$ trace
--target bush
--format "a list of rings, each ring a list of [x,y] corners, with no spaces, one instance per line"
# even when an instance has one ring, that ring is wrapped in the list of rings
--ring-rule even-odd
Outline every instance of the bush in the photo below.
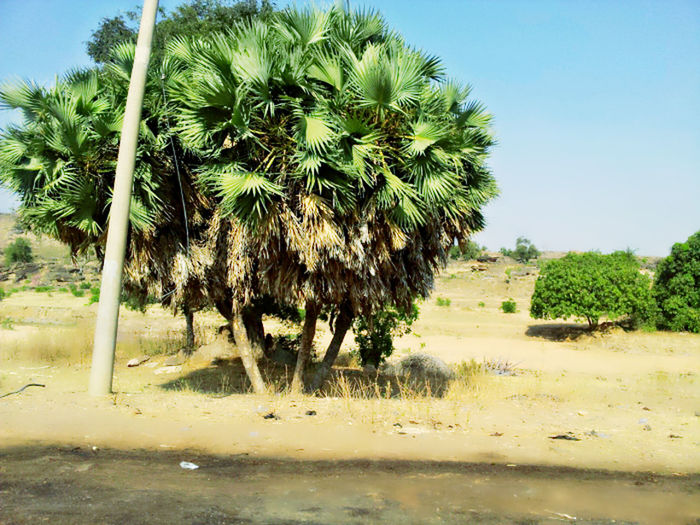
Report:
[[[436,301],[437,305],[437,306],[444,307],[449,307],[451,304],[451,300],[448,298],[437,297]]]
[[[478,306],[483,308],[484,307],[486,306],[485,303],[486,302],[480,301],[478,304]]]
[[[1,301],[6,297],[9,295],[9,294],[5,292],[4,288],[0,287],[0,301]]]
[[[100,287],[94,287],[90,289],[90,294],[91,294],[89,299],[88,304],[89,305],[96,303],[98,303],[100,298]]]
[[[639,264],[634,256],[626,252],[618,252],[608,255],[589,252],[582,254],[569,253],[561,259],[548,262],[542,270],[535,284],[535,290],[532,298],[530,311],[532,318],[549,319],[573,317],[586,320],[591,328],[597,326],[600,318],[604,316],[611,320],[625,318],[635,326],[652,323],[656,309],[651,290],[651,283],[648,277],[640,273]]]
[[[74,297],[83,297],[85,294],[84,290],[78,289],[78,288],[75,284],[71,283],[69,286],[70,291]]]
[[[508,300],[501,303],[501,310],[505,313],[516,313],[517,306],[515,301],[511,299]]]
[[[414,304],[409,311],[389,306],[369,317],[361,315],[354,320],[353,327],[362,365],[372,365],[376,367],[394,352],[393,339],[408,334],[411,330],[411,326],[418,316],[418,307]]]
[[[672,247],[671,254],[666,258],[659,262],[653,288],[653,293],[659,309],[658,327],[662,329],[700,333],[700,230],[689,237],[685,243],[677,243]]]
[[[500,252],[505,256],[511,257],[517,261],[522,263],[526,263],[531,260],[538,258],[541,254],[531,242],[531,241],[523,237],[519,237],[516,241],[516,246],[514,250],[512,250],[505,248],[501,248]]]
[[[9,266],[15,263],[27,263],[32,262],[34,258],[32,252],[31,244],[26,238],[19,237],[5,248],[4,252],[5,264]]]
[[[44,292],[49,292],[53,291],[53,286],[47,286],[49,285],[45,286],[38,286],[34,288],[34,291],[37,292],[41,293]]]
[[[89,282],[85,281],[81,283],[80,282],[79,288],[85,290],[87,290],[91,288],[91,284]]]

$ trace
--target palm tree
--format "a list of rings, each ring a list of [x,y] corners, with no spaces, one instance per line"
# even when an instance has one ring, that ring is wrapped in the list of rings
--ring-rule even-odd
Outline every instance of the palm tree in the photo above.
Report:
[[[21,110],[25,118],[21,125],[8,127],[0,138],[0,181],[20,197],[19,215],[35,232],[47,234],[69,245],[74,255],[94,248],[100,260],[105,240],[122,119],[134,53],[134,45],[124,44],[114,48],[111,59],[103,68],[70,72],[48,90],[25,81],[8,84],[0,88],[0,102],[4,107]],[[171,134],[168,116],[169,106],[165,97],[167,83],[178,77],[167,60],[149,73],[143,110],[130,214],[130,225],[123,287],[131,298],[144,305],[152,296],[175,312],[183,312],[187,321],[187,342],[192,338],[192,311],[214,304],[231,323],[232,308],[224,293],[209,294],[206,289],[219,286],[217,251],[228,230],[217,230],[215,203],[194,185],[193,167],[199,166],[199,158],[187,154]],[[247,307],[242,323],[255,343],[260,344],[259,329],[264,308]],[[262,379],[253,384],[258,391],[263,390]],[[260,374],[251,368],[251,377],[259,378]]]
[[[74,255],[94,248],[100,260],[105,239],[124,107],[133,57],[133,46],[125,45],[115,48],[111,60],[103,69],[77,70],[69,73],[48,90],[26,81],[7,84],[0,89],[0,102],[4,108],[20,109],[25,117],[22,125],[7,127],[0,139],[0,181],[20,197],[19,215],[35,232],[47,234],[69,245]],[[174,172],[164,117],[159,71],[149,75],[147,97],[144,106],[130,213],[130,231],[124,288],[132,297],[144,301],[150,295],[160,298],[175,311],[184,310],[187,318],[206,302],[206,295],[183,274],[182,265],[172,264],[176,260],[187,260],[188,247],[183,208],[184,203],[195,219],[191,228],[196,229],[198,216],[194,211],[195,206],[201,209],[207,205],[200,192],[194,192],[186,163],[183,164],[183,178]],[[170,254],[170,264],[159,265],[165,254]]]
[[[445,264],[453,241],[464,242],[484,225],[481,207],[498,192],[485,162],[493,141],[489,128],[490,117],[479,103],[467,100],[469,89],[444,78],[441,61],[408,47],[374,12],[350,12],[338,7],[328,10],[288,9],[265,20],[252,20],[205,39],[174,38],[160,67],[149,76],[143,114],[124,284],[132,294],[157,297],[176,311],[214,305],[229,321],[254,390],[265,390],[255,359],[263,342],[262,315],[269,304],[305,305],[306,315],[292,389],[300,391],[320,310],[330,310],[334,335],[312,386],[322,385],[355,315],[369,315],[388,304],[403,308],[431,292],[435,273]],[[24,125],[7,129],[0,141],[0,180],[21,196],[24,221],[80,250],[103,244],[121,119],[134,47],[122,44],[102,70],[71,73],[49,91],[25,82],[0,90],[3,105],[24,110]]]
[[[484,225],[481,207],[498,192],[485,161],[493,141],[489,128],[490,117],[479,103],[467,101],[469,89],[444,78],[441,62],[409,47],[374,12],[355,12],[334,8],[327,11],[288,9],[265,21],[244,22],[206,40],[178,39],[171,44],[168,55],[178,76],[170,85],[169,97],[178,106],[176,132],[186,150],[204,160],[197,172],[198,184],[215,203],[218,233],[225,230],[227,249],[219,261],[226,261],[224,290],[231,295],[233,311],[240,311],[263,293],[280,302],[305,304],[306,316],[292,389],[300,390],[320,307],[331,307],[336,311],[335,336],[326,356],[331,364],[354,314],[371,312],[388,304],[404,307],[430,292],[436,271],[445,264],[448,250],[455,240],[464,242]]]

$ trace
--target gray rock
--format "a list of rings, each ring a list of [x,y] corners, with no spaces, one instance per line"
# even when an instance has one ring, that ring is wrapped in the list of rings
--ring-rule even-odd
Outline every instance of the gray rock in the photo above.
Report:
[[[230,332],[226,330],[218,332],[216,339],[211,343],[201,346],[189,356],[190,361],[197,362],[204,362],[209,363],[218,360],[235,358],[237,354],[230,337]]]
[[[138,366],[147,361],[151,358],[150,357],[146,355],[135,358],[134,358],[128,361],[127,366],[128,367],[134,367]]]
[[[170,374],[177,373],[182,371],[182,366],[164,366],[159,368],[154,371],[154,374],[159,375],[166,374]]]
[[[179,355],[172,355],[165,359],[164,364],[163,362],[164,366],[178,366],[183,364],[184,363],[184,359]]]
[[[381,370],[384,375],[393,375],[402,380],[411,388],[417,390],[422,391],[429,388],[431,393],[438,396],[443,395],[447,388],[449,382],[453,377],[453,373],[445,362],[434,356],[422,353],[408,355],[396,363],[386,364]]]

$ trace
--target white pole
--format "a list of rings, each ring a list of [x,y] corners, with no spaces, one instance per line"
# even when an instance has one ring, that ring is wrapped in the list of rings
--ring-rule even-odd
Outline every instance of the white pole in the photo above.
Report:
[[[159,0],[144,0],[144,3],[126,105],[119,149],[103,270],[101,283],[99,304],[95,332],[92,363],[89,386],[90,395],[97,396],[108,395],[112,390],[114,360],[121,290],[121,280],[125,256],[132,185],[141,112],[155,20]]]

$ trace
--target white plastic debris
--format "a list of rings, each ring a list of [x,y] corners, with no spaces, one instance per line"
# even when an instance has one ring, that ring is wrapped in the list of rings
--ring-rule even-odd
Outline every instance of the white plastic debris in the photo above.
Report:
[[[188,470],[194,470],[199,468],[199,466],[193,463],[185,461],[183,461],[179,464],[181,468]]]

